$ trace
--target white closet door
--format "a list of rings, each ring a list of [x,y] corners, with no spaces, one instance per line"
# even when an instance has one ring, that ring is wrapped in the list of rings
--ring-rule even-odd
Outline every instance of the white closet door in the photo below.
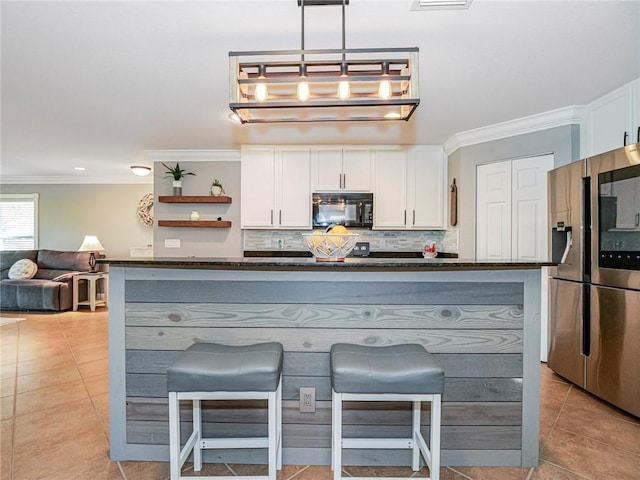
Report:
[[[513,229],[512,248],[512,255],[514,260],[547,260],[547,212],[548,208],[547,195],[547,172],[553,168],[554,158],[552,154],[541,156],[524,158],[512,161],[512,225]]]
[[[477,166],[476,256],[479,259],[511,259],[511,177],[511,161],[506,161]]]

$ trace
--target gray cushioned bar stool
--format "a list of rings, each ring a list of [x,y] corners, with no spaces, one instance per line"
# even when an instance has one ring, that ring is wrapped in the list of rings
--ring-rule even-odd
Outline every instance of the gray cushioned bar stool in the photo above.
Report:
[[[439,480],[440,451],[441,396],[444,391],[444,371],[421,345],[409,344],[384,347],[372,347],[341,343],[333,345],[331,349],[332,415],[332,467],[334,480],[342,480],[342,449],[412,449],[412,469],[417,472],[420,467],[420,453],[424,458],[429,467],[431,480]],[[412,432],[409,438],[344,438],[342,432],[343,403],[355,401],[408,401],[412,402]],[[420,416],[421,402],[431,402],[430,442],[428,446],[420,430]],[[370,477],[348,477],[363,479]]]
[[[212,343],[198,343],[191,346],[176,359],[167,370],[167,386],[169,401],[170,451],[170,479],[175,480],[195,477],[181,476],[181,468],[193,450],[194,457],[194,471],[200,471],[202,467],[202,449],[268,448],[268,475],[247,477],[198,476],[197,478],[214,480],[246,478],[276,480],[277,470],[281,469],[282,457],[281,424],[282,413],[281,379],[283,360],[283,346],[276,342],[270,342],[245,346],[230,346]],[[268,437],[203,438],[200,400],[252,400],[257,399],[268,400]],[[182,449],[180,442],[180,400],[191,400],[193,404],[193,431]]]

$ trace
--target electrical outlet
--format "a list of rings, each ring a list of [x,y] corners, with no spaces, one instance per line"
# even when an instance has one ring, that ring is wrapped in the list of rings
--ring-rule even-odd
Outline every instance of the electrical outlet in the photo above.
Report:
[[[165,248],[179,248],[181,247],[181,243],[180,239],[166,239],[165,238],[164,243]]]
[[[299,411],[303,413],[312,413],[316,411],[316,393],[314,387],[301,387],[299,397],[300,398],[299,405]]]

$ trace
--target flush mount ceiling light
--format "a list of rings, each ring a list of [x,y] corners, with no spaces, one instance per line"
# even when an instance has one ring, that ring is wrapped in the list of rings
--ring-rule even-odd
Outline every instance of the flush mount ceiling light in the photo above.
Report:
[[[445,9],[468,9],[473,1],[471,0],[413,0],[411,10],[418,11],[428,10]]]
[[[387,48],[345,49],[345,10],[348,0],[296,0],[301,8],[302,28],[301,50],[255,51],[229,52],[230,68],[230,108],[243,123],[367,121],[409,120],[419,103],[418,78],[418,48]],[[342,7],[342,49],[304,49],[304,7],[319,5],[333,5]]]
[[[133,173],[138,176],[144,176],[148,175],[151,171],[151,168],[146,166],[131,166],[130,168]]]

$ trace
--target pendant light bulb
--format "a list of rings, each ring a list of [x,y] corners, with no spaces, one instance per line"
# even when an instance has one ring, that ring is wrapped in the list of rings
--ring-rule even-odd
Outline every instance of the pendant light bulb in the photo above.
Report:
[[[341,69],[341,73],[340,77],[341,79],[338,84],[337,93],[338,98],[343,101],[349,100],[351,92],[350,89],[350,84],[348,80],[348,68],[346,63],[342,63]]]
[[[389,75],[389,64],[386,62],[384,62],[382,67],[383,71],[382,75],[382,79],[379,84],[378,93],[378,97],[382,100],[389,100],[392,96],[391,81],[388,79]]]
[[[309,84],[306,80],[307,78],[306,73],[306,69],[305,65],[301,65],[300,70],[300,77],[299,82],[297,86],[297,96],[298,100],[302,102],[306,102],[310,97],[310,89]]]
[[[256,101],[262,103],[266,101],[268,96],[268,91],[266,83],[262,82],[256,84],[255,89],[255,97]],[[259,74],[258,79],[266,80],[265,75],[265,69],[264,65],[260,65],[259,70]]]
[[[391,84],[389,80],[382,80],[379,85],[378,93],[378,97],[382,100],[388,100],[391,98],[392,94],[391,88]]]

